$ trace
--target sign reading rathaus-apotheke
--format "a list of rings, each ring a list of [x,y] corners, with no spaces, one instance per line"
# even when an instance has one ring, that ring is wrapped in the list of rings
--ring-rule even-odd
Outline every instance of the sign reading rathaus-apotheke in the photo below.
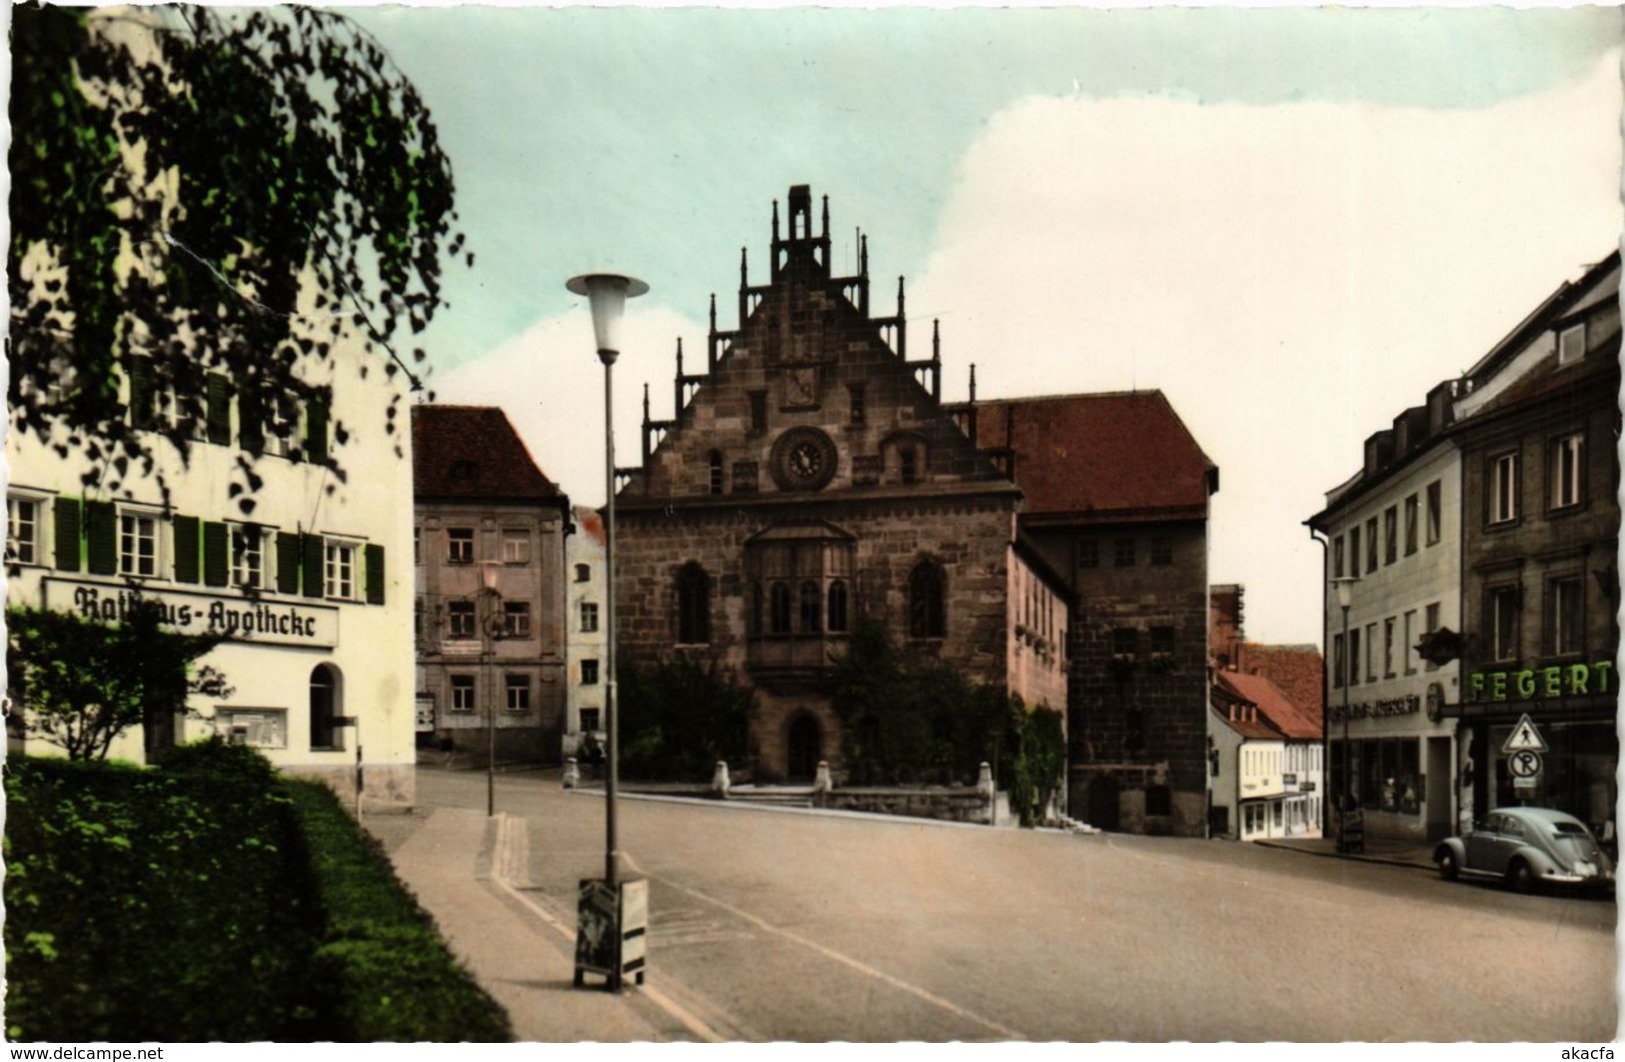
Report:
[[[124,586],[49,578],[44,580],[44,606],[104,622],[119,622],[139,606],[160,608],[163,625],[183,634],[220,635],[235,641],[315,647],[333,647],[337,645],[338,611],[335,607],[278,601],[258,601],[237,597],[162,590],[134,590]]]

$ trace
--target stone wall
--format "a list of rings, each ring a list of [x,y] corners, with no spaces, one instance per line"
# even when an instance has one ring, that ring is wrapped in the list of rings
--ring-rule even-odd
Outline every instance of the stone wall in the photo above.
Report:
[[[833,789],[815,794],[814,805],[822,808],[991,825],[995,821],[996,804],[1005,797],[1002,793],[996,798],[974,787],[927,787],[915,789],[865,787]]]

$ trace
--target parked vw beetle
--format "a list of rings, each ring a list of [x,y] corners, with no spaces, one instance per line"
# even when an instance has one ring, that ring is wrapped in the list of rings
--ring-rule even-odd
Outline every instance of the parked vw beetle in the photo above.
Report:
[[[1519,892],[1527,892],[1542,883],[1606,887],[1614,882],[1614,866],[1584,824],[1567,813],[1547,808],[1512,807],[1493,810],[1465,836],[1446,838],[1435,850],[1434,859],[1444,880],[1453,880],[1463,873],[1501,877]]]

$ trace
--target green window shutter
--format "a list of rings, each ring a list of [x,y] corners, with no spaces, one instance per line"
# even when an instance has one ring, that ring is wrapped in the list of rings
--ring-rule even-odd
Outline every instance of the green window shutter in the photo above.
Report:
[[[301,537],[301,551],[303,576],[303,596],[311,598],[320,598],[325,596],[324,543],[322,536],[304,533]]]
[[[156,382],[154,366],[151,357],[131,355],[128,359],[127,365],[130,381],[130,406],[132,427],[150,430],[156,423],[155,401],[156,397]]]
[[[381,605],[385,603],[385,548],[381,545],[368,543],[365,547],[365,590],[367,603]]]
[[[225,375],[218,373],[209,373],[206,382],[206,421],[208,442],[220,445],[231,445],[230,415],[231,395],[231,383]]]
[[[117,574],[116,519],[115,506],[110,502],[86,501],[84,507],[84,521],[87,546],[88,571],[93,574]]]
[[[204,522],[203,527],[203,573],[205,586],[226,586],[229,581],[229,551],[230,538],[227,527],[223,522]]]
[[[307,458],[314,463],[327,462],[329,448],[328,444],[330,395],[326,392],[319,392],[311,396],[306,413],[306,428],[305,449]]]
[[[299,592],[299,575],[301,551],[300,535],[296,533],[278,531],[276,539],[277,575],[276,586],[278,593],[295,594]]]
[[[175,554],[175,578],[177,582],[198,583],[200,574],[199,535],[199,518],[177,515],[172,520]]]
[[[239,442],[243,449],[255,454],[263,453],[265,440],[263,403],[260,391],[253,381],[241,381],[238,386]]]
[[[79,572],[81,563],[81,506],[78,499],[58,497],[53,504],[54,517],[55,565],[59,571]]]

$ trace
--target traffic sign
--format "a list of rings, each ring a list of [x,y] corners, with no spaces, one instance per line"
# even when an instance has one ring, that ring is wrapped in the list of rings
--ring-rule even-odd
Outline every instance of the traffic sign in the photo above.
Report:
[[[1503,746],[1503,751],[1509,753],[1524,751],[1543,753],[1548,751],[1548,746],[1528,714],[1524,713]]]
[[[1542,761],[1540,753],[1529,750],[1520,750],[1511,754],[1508,760],[1509,771],[1516,780],[1532,779],[1539,775],[1542,765]]]

